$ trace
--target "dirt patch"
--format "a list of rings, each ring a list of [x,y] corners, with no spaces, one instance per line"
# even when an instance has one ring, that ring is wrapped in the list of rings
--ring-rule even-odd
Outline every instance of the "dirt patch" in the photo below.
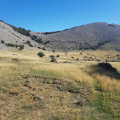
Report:
[[[76,83],[73,81],[72,81],[65,79],[49,78],[41,76],[32,76],[28,75],[24,77],[22,81],[18,83],[14,83],[14,85],[10,85],[7,89],[7,92],[1,94],[8,96],[6,97],[10,98],[5,100],[7,101],[2,100],[4,101],[4,105],[0,108],[0,111],[2,108],[5,118],[18,119],[23,119],[24,117],[25,116],[29,116],[27,117],[30,118],[35,117],[32,119],[37,119],[37,117],[41,118],[44,120],[52,118],[55,118],[64,119],[64,120],[69,118],[71,119],[73,115],[75,117],[80,116],[81,107],[85,106],[87,100],[87,96],[89,93],[80,83]],[[35,114],[31,116],[31,112]],[[85,93],[86,91],[86,95],[81,93]],[[40,113],[39,115],[36,113]],[[23,117],[23,112],[24,114],[24,116]],[[8,110],[9,108],[9,112]]]

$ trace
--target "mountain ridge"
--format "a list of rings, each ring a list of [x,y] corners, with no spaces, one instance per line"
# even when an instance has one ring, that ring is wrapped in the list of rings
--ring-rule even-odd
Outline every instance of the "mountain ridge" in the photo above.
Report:
[[[112,49],[118,50],[118,51],[120,50],[119,46],[120,44],[119,40],[120,36],[120,25],[114,24],[110,24],[103,22],[97,22],[84,25],[78,26],[60,31],[48,32],[35,32],[23,29],[24,28],[18,28],[14,26],[8,24],[1,20],[0,21],[0,40],[4,40],[6,44],[7,43],[12,43],[18,45],[22,45],[24,44],[26,48],[27,46],[26,44],[29,40],[32,45],[32,47],[36,47],[40,48],[44,47],[47,49],[52,49],[66,51],[76,50],[87,49],[92,49],[94,50],[99,48],[104,49],[106,45],[105,44],[111,43],[113,47]],[[0,43],[0,48],[4,48],[3,44]],[[111,47],[108,46],[109,49],[111,49]]]
[[[115,37],[119,35],[120,31],[120,26],[115,24],[109,24],[102,22],[95,22],[97,23],[93,23],[85,25],[74,27],[70,29],[66,29],[62,31],[54,32],[52,34],[50,33],[44,33],[36,34],[35,32],[31,32],[31,34],[41,37],[46,41],[46,40],[50,40],[50,45],[47,46],[49,47],[53,47],[55,49],[61,49],[61,48],[65,50],[71,50],[88,49],[94,49],[98,48],[100,44],[102,45],[113,40]]]

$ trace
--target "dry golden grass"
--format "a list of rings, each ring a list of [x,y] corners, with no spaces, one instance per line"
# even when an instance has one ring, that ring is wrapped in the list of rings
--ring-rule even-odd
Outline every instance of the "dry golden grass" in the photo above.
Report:
[[[0,51],[0,94],[1,92],[0,99],[0,105],[3,107],[0,107],[0,119],[4,120],[8,119],[11,120],[15,119],[20,120],[24,120],[22,119],[29,120],[62,120],[60,119],[69,120],[78,120],[83,119],[81,120],[98,119],[103,120],[107,117],[107,112],[111,115],[108,115],[109,120],[120,117],[119,112],[120,109],[118,107],[120,106],[119,102],[120,84],[120,80],[115,79],[104,75],[101,75],[97,73],[93,74],[89,74],[93,70],[87,66],[99,63],[98,62],[97,59],[104,61],[107,59],[108,55],[111,56],[110,61],[117,59],[118,52],[114,51],[85,51],[80,54],[82,52],[71,52],[66,55],[65,53],[61,52],[55,52],[55,53],[48,51],[36,50],[32,50],[14,51]],[[49,55],[61,55],[57,59],[58,63],[50,63]],[[75,103],[79,101],[79,99],[82,99],[82,102],[87,101],[86,105],[81,106],[77,106]],[[117,68],[118,72],[120,71],[119,62],[111,62],[113,67]],[[42,102],[32,100],[33,96],[43,97]],[[37,54],[40,51],[44,52],[46,56],[42,58],[38,57]],[[89,57],[94,56],[92,61],[84,61],[85,56]],[[15,93],[16,92],[19,94],[16,96],[10,94],[11,92]],[[54,83],[54,79],[57,79],[58,84]],[[16,57],[19,61],[11,60]],[[25,84],[26,81],[29,81],[30,83],[26,85]],[[79,89],[80,93],[74,92]],[[99,114],[99,110],[102,110],[101,114]],[[79,57],[79,61],[75,60]],[[28,78],[23,78],[28,75]],[[114,103],[111,101],[117,101]],[[100,108],[97,106],[103,106]],[[102,109],[105,107],[107,109]],[[65,63],[65,61],[69,61]],[[96,109],[100,109],[97,111]],[[101,105],[98,104],[101,103]],[[96,114],[93,113],[96,112]]]
[[[103,75],[104,76],[98,75],[96,75],[96,79],[99,80],[100,83],[103,90],[112,92],[116,92],[115,91],[120,93],[120,81],[119,81],[115,79],[113,79],[109,77],[107,77]]]
[[[92,77],[91,77],[80,68],[84,68],[88,65],[95,64],[98,62],[96,61],[83,61],[83,57],[87,55],[90,56],[95,56],[101,59],[105,60],[106,58],[105,56],[109,54],[112,56],[116,56],[118,53],[119,52],[111,51],[86,51],[82,52],[82,55],[79,54],[79,52],[71,52],[66,55],[65,53],[59,52],[54,53],[46,51],[42,51],[44,52],[46,56],[43,58],[39,58],[36,54],[40,51],[38,50],[25,50],[21,52],[19,51],[4,51],[0,52],[1,64],[0,62],[1,70],[1,76],[5,76],[6,73],[11,66],[16,66],[18,65],[11,61],[12,58],[16,58],[20,59],[20,63],[23,63],[20,65],[26,66],[26,68],[30,67],[37,70],[42,70],[54,72],[55,73],[60,75],[58,76],[60,76],[73,79],[91,86],[94,84],[94,81]],[[112,79],[105,76],[99,76],[98,74],[96,78],[100,78],[98,79],[101,80],[104,85],[104,86],[108,87],[112,89],[109,84],[115,86],[114,89],[118,89],[119,87],[119,81],[114,80],[110,80]],[[50,61],[49,58],[50,55],[60,55],[60,58],[58,58],[58,64],[50,63],[48,62]],[[113,62],[115,63],[110,63],[114,66],[119,70],[120,70],[119,63],[117,62],[118,63]],[[79,58],[80,59],[79,61],[75,61],[75,58]],[[69,61],[71,63],[62,63],[65,61]],[[24,74],[25,72],[25,68],[23,72]],[[74,59],[70,58],[73,57],[74,57]],[[108,80],[103,80],[106,79]],[[112,82],[107,82],[110,81]],[[11,72],[13,72],[12,70]],[[3,66],[5,67],[2,67]]]

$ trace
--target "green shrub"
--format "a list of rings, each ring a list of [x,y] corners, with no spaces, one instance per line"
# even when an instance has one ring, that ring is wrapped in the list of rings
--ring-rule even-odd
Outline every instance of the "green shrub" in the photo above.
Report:
[[[32,46],[31,41],[27,41],[26,44],[27,44],[31,47],[33,47],[33,44]]]
[[[34,40],[39,43],[43,43],[42,38],[39,38],[37,39]]]
[[[44,57],[46,55],[42,52],[39,52],[37,55],[40,57]]]
[[[28,110],[33,109],[33,106],[31,105],[23,105],[22,108],[23,109],[27,110],[28,108]]]
[[[43,49],[41,47],[37,47],[39,49]]]
[[[56,57],[54,55],[50,55],[50,58]]]
[[[54,55],[50,55],[51,61],[49,62],[53,62],[57,63],[57,61]]]
[[[31,36],[32,41],[33,40],[37,39],[37,36],[33,35],[34,36]]]
[[[50,43],[50,41],[45,41],[44,44],[45,45]]]
[[[55,56],[58,57],[60,57],[60,55]]]
[[[53,48],[53,53],[55,53],[55,50]]]
[[[22,50],[24,49],[24,45],[19,45],[21,51]]]
[[[26,30],[23,28],[18,28],[14,26],[11,25],[11,26],[13,29],[14,30],[18,32],[23,35],[28,36],[30,36],[30,31]]]
[[[76,61],[79,61],[79,58],[77,58]]]
[[[2,42],[0,43],[5,44],[5,41],[3,40],[0,41]]]
[[[46,48],[44,47],[41,49],[46,50]]]
[[[6,43],[6,46],[13,47],[17,46],[16,45],[12,43]]]
[[[30,44],[31,44],[31,41],[28,41],[25,43]]]
[[[13,47],[14,47],[18,48],[18,46],[20,50],[23,50],[24,49],[24,45],[16,45],[12,43],[6,43],[6,46]]]

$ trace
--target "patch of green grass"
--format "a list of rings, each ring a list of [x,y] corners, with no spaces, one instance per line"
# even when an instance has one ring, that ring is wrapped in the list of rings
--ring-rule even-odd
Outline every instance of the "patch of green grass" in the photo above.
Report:
[[[33,109],[33,105],[24,105],[23,104],[22,109],[28,110],[32,110]]]
[[[59,73],[51,71],[39,70],[31,69],[29,74],[32,75],[37,76],[41,76],[51,78],[61,78],[62,77]]]
[[[27,92],[27,90],[23,89],[19,92],[23,93]]]
[[[91,112],[83,113],[82,114],[82,116],[80,120],[98,120],[96,116],[95,117],[95,112],[92,110]],[[85,111],[81,111],[83,112]]]
[[[101,117],[101,120],[105,120],[106,119],[110,120],[117,119],[120,117],[119,110],[120,112],[120,108],[116,107],[118,106],[115,107],[115,103],[116,104],[114,100],[114,93],[112,96],[111,93],[100,92],[96,92],[98,93],[94,94],[94,99],[95,97],[93,106],[95,106],[97,112],[100,113]]]

